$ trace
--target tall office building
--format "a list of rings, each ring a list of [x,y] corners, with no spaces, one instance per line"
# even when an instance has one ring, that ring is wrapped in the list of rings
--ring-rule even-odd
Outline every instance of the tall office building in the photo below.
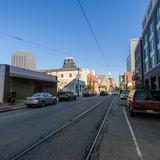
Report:
[[[130,67],[130,71],[134,73],[135,71],[135,49],[139,40],[139,38],[134,38],[136,39],[131,39],[130,42],[130,64],[131,62]]]
[[[34,56],[31,52],[21,51],[16,51],[12,56],[11,61],[11,65],[18,67],[27,69],[32,70],[36,70],[36,61]]]
[[[142,46],[143,50],[143,54],[144,72],[144,76],[145,86],[150,89],[155,90],[159,90],[160,88],[160,0],[150,0],[150,2],[145,14],[142,25],[143,30],[142,31],[142,35],[143,44]]]
[[[131,55],[129,54],[127,58],[127,72],[131,72]]]
[[[135,77],[134,77],[137,83],[139,81],[143,82],[143,58],[142,43],[142,39],[140,38],[136,48],[135,51]]]

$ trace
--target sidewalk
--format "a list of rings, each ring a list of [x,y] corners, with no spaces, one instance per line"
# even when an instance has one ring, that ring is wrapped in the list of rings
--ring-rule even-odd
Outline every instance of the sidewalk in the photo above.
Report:
[[[92,159],[94,160],[98,159],[99,160],[139,160],[133,140],[129,129],[123,112],[123,107],[125,107],[125,105],[120,103],[121,101],[117,98],[116,98],[111,109],[108,119],[106,122],[102,132],[99,138],[99,142],[98,142],[95,150],[93,154],[92,155]]]
[[[24,100],[17,100],[16,103],[13,104],[9,103],[0,104],[0,112],[4,112],[8,111],[15,110],[23,108],[27,108],[26,107],[24,103]]]

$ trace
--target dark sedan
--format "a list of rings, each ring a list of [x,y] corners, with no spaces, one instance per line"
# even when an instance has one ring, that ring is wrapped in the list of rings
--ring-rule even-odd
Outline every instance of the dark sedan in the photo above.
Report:
[[[28,107],[37,106],[45,107],[47,105],[52,104],[56,104],[57,102],[57,97],[54,96],[49,93],[44,92],[41,92],[33,94],[31,97],[26,97],[25,103]]]
[[[59,96],[59,101],[69,101],[76,100],[77,97],[75,93],[68,91],[61,91],[60,93],[59,91],[59,95],[58,98]]]

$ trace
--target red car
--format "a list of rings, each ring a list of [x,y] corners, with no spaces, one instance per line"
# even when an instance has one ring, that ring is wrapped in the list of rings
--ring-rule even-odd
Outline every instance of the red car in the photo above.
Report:
[[[134,113],[155,113],[160,114],[160,97],[156,95],[158,95],[155,91],[153,96],[152,92],[151,92],[147,90],[137,89],[135,90],[130,91],[130,92],[127,99],[127,104],[130,114],[130,116],[134,116]]]

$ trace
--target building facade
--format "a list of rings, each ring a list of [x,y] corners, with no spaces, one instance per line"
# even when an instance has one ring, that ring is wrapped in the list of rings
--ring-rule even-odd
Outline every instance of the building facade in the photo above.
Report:
[[[125,89],[130,89],[134,88],[135,84],[135,83],[132,78],[133,78],[133,72],[125,72],[119,76],[119,85],[120,89],[124,90]]]
[[[8,65],[0,64],[0,103],[2,103],[7,102],[10,94],[12,92],[16,93],[16,98],[17,100],[21,99],[25,99],[26,97],[30,96],[36,92],[48,92],[54,95],[57,95],[57,77],[44,74],[38,72],[25,69],[13,66]]]
[[[12,53],[11,61],[11,65],[18,67],[27,69],[32,70],[36,70],[36,61],[34,56],[31,52],[23,51],[16,51],[13,55]]]
[[[96,89],[97,93],[100,93],[100,91],[109,91],[109,81],[107,76],[105,75],[96,75],[96,77],[98,85]]]
[[[137,44],[135,51],[135,70],[134,79],[136,84],[135,84],[137,87],[143,84],[144,81],[143,76],[144,78],[143,65],[143,57],[142,42],[142,38],[140,38]]]
[[[126,60],[127,60],[127,72],[131,72],[131,55],[129,54]]]
[[[135,71],[135,49],[139,40],[138,38],[134,38],[136,39],[131,39],[130,42],[130,71],[134,73]]]
[[[154,90],[159,90],[160,88],[160,1],[158,0],[151,0],[149,4],[148,8],[145,14],[142,26],[143,26],[142,36],[143,44],[143,56],[144,74],[144,80],[146,88]]]
[[[66,57],[63,64],[63,67],[59,69],[53,69],[41,70],[40,72],[49,74],[50,75],[56,76],[58,81],[57,91],[65,90],[66,91],[71,91],[77,93],[77,95],[82,95],[85,88],[86,88],[87,84],[88,77],[87,76],[89,72],[89,70],[81,68],[78,68],[76,65],[75,59],[72,57]]]

